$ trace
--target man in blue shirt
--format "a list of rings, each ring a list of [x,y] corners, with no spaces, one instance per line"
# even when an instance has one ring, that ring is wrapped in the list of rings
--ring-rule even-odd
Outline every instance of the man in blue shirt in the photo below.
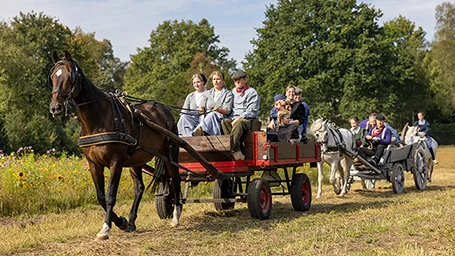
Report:
[[[237,70],[232,76],[236,87],[231,90],[234,97],[233,107],[230,118],[222,119],[222,128],[225,135],[231,134],[232,153],[235,160],[243,160],[246,158],[240,149],[240,139],[244,132],[251,130],[253,121],[258,118],[258,113],[260,106],[260,99],[256,90],[250,87],[247,82],[247,74],[242,70]]]
[[[376,166],[379,162],[383,154],[384,149],[391,143],[391,139],[392,135],[391,130],[384,125],[385,121],[385,116],[378,114],[376,117],[376,124],[368,133],[365,138],[372,146],[372,150],[367,147],[362,147],[358,149],[358,155],[367,160],[372,164]],[[367,156],[373,156],[373,159],[368,159]]]

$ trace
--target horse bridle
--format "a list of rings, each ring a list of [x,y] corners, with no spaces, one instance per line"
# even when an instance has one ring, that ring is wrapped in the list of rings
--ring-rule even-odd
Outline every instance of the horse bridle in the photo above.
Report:
[[[56,67],[63,65],[70,66],[71,71],[70,75],[69,80],[72,86],[68,93],[57,88],[56,88],[52,90],[52,94],[57,93],[62,96],[65,100],[65,103],[75,98],[80,93],[81,87],[81,75],[78,71],[77,65],[70,61],[66,60],[61,60],[57,62],[56,62],[53,68],[51,69],[50,74],[48,78],[48,84],[52,87],[53,87],[52,80],[52,75]]]

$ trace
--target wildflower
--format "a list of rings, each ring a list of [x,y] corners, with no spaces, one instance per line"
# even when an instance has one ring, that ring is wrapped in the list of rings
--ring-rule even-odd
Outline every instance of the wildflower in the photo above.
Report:
[[[25,178],[25,173],[21,171],[17,174],[18,179],[22,179]]]

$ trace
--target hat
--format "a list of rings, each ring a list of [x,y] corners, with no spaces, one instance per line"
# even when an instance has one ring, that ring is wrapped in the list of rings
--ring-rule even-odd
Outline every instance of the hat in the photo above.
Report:
[[[246,78],[247,75],[246,72],[240,69],[236,71],[232,74],[231,78],[234,80],[244,78]]]
[[[376,120],[385,120],[385,116],[384,116],[380,114],[379,113],[376,117]]]
[[[302,89],[301,89],[297,87],[295,87],[295,94],[301,94],[302,93]]]
[[[282,94],[278,94],[274,96],[274,102],[278,101],[279,100],[286,100],[286,97]]]

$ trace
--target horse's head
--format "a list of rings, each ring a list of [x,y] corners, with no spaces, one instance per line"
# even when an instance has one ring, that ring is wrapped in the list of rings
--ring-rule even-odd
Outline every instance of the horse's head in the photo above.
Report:
[[[417,135],[418,130],[418,126],[408,126],[405,135],[405,142],[406,144],[410,144],[415,142],[420,138]]]
[[[323,118],[319,118],[311,124],[311,125],[308,132],[309,135],[314,137],[316,142],[320,142],[322,143],[326,141],[327,141],[327,135],[328,137],[326,126],[327,121],[322,119]]]
[[[52,59],[54,63],[54,66],[51,70],[48,80],[49,85],[52,87],[52,97],[50,105],[50,112],[54,118],[59,119],[63,114],[65,109],[65,105],[69,101],[75,98],[80,93],[81,89],[81,77],[82,71],[78,67],[77,63],[73,60],[69,52],[65,50],[65,57],[62,59],[60,59],[55,51],[54,51],[52,55]]]

